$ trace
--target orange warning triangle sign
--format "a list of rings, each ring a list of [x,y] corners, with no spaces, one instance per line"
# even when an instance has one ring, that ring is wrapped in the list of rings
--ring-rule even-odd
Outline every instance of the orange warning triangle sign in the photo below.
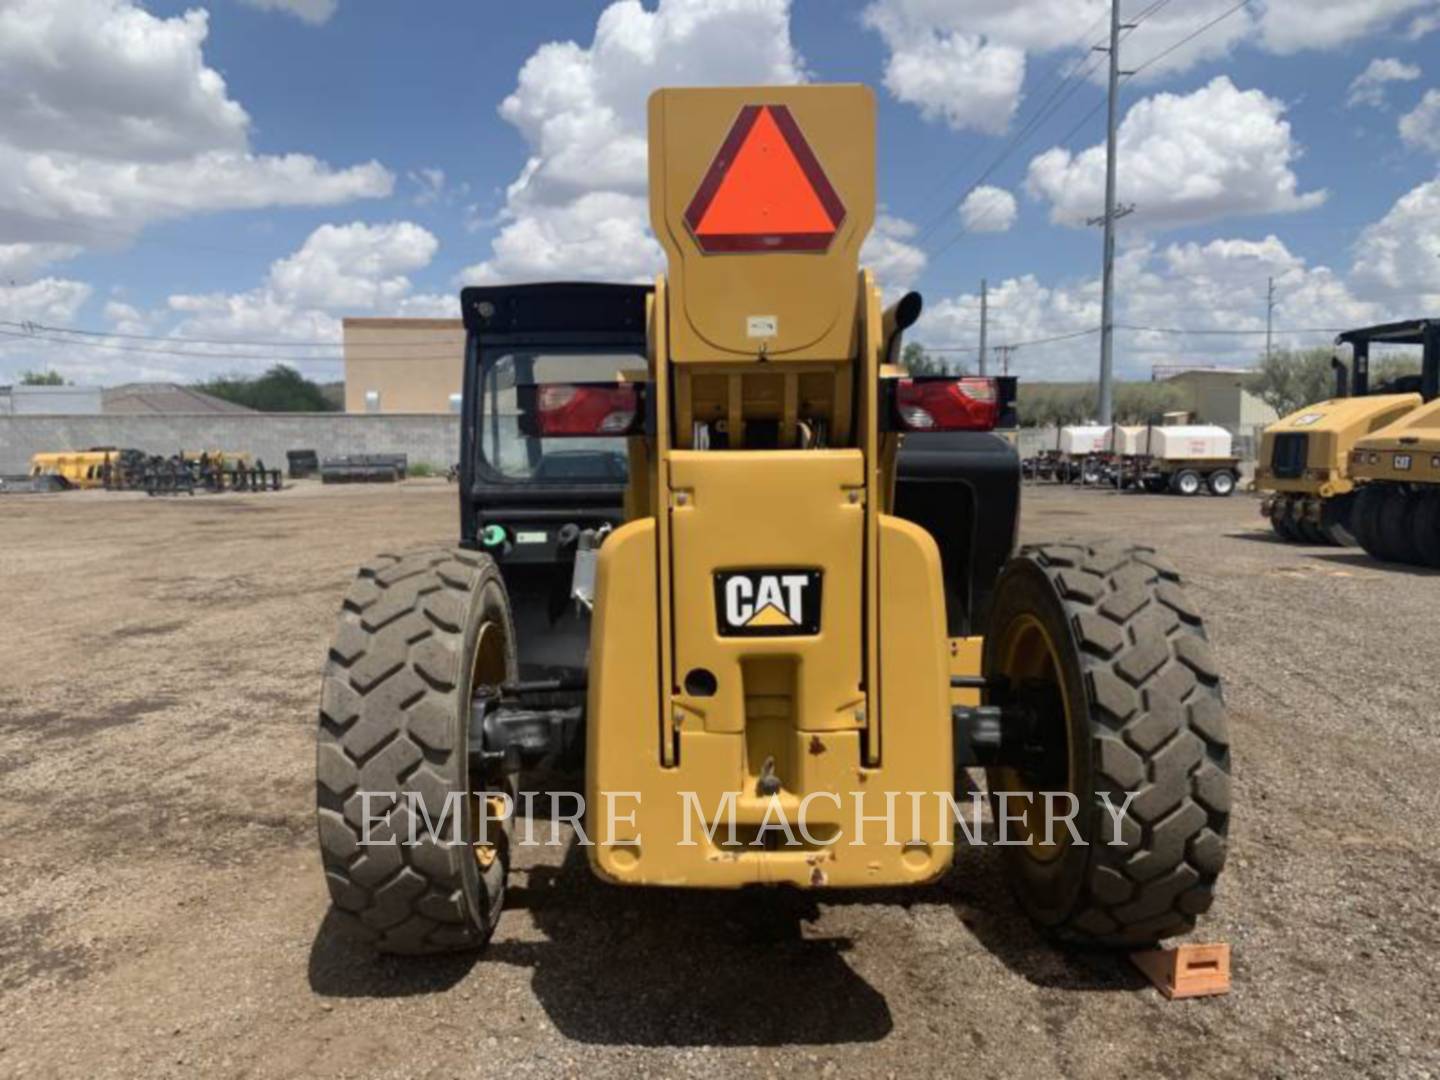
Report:
[[[686,221],[701,250],[707,253],[770,251],[825,251],[844,219],[846,210],[786,106],[748,106],[742,110],[686,212]]]

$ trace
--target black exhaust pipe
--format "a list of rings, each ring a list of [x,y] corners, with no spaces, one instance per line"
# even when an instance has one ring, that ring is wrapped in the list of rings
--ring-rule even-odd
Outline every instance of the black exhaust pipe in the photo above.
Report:
[[[1353,397],[1363,397],[1369,395],[1369,361],[1370,343],[1368,339],[1363,338],[1354,343],[1354,358],[1351,383]]]
[[[1425,403],[1440,398],[1440,322],[1428,322],[1424,329],[1422,378],[1421,393]]]
[[[923,300],[920,293],[911,290],[883,312],[882,327],[882,334],[884,342],[884,363],[899,364],[898,347],[903,333],[918,320],[923,309]]]
[[[1336,354],[1331,360],[1331,365],[1335,375],[1335,398],[1342,399],[1349,396],[1349,370]]]

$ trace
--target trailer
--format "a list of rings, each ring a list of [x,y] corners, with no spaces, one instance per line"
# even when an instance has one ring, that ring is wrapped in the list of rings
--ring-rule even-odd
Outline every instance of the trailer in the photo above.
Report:
[[[1229,497],[1237,489],[1241,459],[1233,454],[1233,438],[1226,429],[1213,425],[1184,425],[1152,426],[1141,429],[1137,453],[1120,461],[1122,487],[1128,482],[1150,493],[1168,492],[1186,496],[1198,495],[1205,489],[1217,497]]]
[[[1052,481],[1064,484],[1079,482],[1086,485],[1101,483],[1105,477],[1105,458],[1109,429],[1100,425],[1069,425],[1057,429],[1056,446],[1022,462],[1022,475],[1027,479]]]

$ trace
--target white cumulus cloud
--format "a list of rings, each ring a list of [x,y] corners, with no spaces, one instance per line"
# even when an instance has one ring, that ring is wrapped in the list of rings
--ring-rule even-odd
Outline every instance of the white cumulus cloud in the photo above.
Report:
[[[209,16],[198,8],[169,18],[152,15],[130,0],[6,0],[0,7],[0,214],[0,234],[9,243],[48,245],[49,252],[122,244],[149,223],[210,211],[278,206],[330,205],[391,193],[394,177],[376,161],[338,170],[308,154],[258,155],[249,147],[250,116],[230,97],[223,77],[204,60]]]
[[[1009,231],[1014,224],[1018,215],[1017,200],[1008,190],[986,185],[978,187],[966,197],[960,208],[960,216],[966,231],[970,233],[1001,233]]]
[[[1085,67],[1090,46],[1107,40],[1109,0],[874,0],[864,10],[863,23],[879,33],[887,49],[885,85],[895,99],[916,106],[928,119],[943,120],[955,128],[994,133],[1004,131],[1020,104],[1025,73],[1036,57],[1054,53],[1060,70],[1083,70],[1099,82],[1106,72],[1100,56]],[[1167,4],[1146,15],[1123,39],[1122,64],[1140,70],[1138,78],[1152,81],[1227,57],[1244,44],[1277,54],[1335,48],[1383,30],[1410,16],[1412,37],[1433,30],[1437,0],[1271,0],[1236,10],[1233,0],[1188,0],[1183,4]]]
[[[168,297],[168,309],[181,319],[172,330],[175,336],[338,341],[340,318],[348,314],[382,313],[386,315],[458,315],[458,300],[414,294],[409,275],[430,265],[439,243],[431,232],[409,221],[373,225],[357,222],[343,225],[323,225],[312,232],[297,251],[273,263],[262,286],[239,293],[177,294]]]
[[[507,190],[501,224],[489,257],[462,272],[462,279],[474,282],[531,280],[556,277],[644,279],[661,269],[663,256],[648,227],[646,128],[646,101],[651,90],[664,85],[785,84],[803,80],[804,64],[790,42],[788,0],[662,0],[650,11],[637,0],[619,0],[602,10],[590,45],[569,41],[542,44],[521,68],[516,88],[500,105],[500,115],[519,130],[528,147],[527,163]]]
[[[978,33],[967,32],[947,22],[919,17],[904,4],[876,3],[864,10],[864,21],[881,34],[889,50],[883,83],[896,100],[917,106],[926,119],[942,120],[956,130],[968,129],[997,134],[1007,129],[1017,107],[1026,69],[1025,49],[1012,45],[995,43]]]
[[[76,245],[47,243],[16,243],[12,244],[0,244],[0,284],[8,282],[12,284],[19,278],[29,277],[45,267],[77,255],[82,249]]]
[[[1405,317],[1431,314],[1440,307],[1440,177],[1419,185],[1400,198],[1381,220],[1367,227],[1357,241],[1354,277],[1358,289],[1365,295],[1409,309]]]
[[[1440,154],[1440,89],[1428,91],[1414,110],[1401,117],[1399,124],[1399,130],[1402,140],[1410,147]]]
[[[11,322],[32,322],[50,325],[62,324],[72,319],[91,294],[92,290],[88,284],[72,280],[47,277],[33,282],[19,285],[0,285],[0,311],[5,313],[4,318]],[[5,326],[7,332],[15,331],[15,327]]]
[[[1326,266],[1311,265],[1272,235],[1260,240],[1222,238],[1205,243],[1158,245],[1148,242],[1125,246],[1117,257],[1116,371],[1123,378],[1146,378],[1155,364],[1209,364],[1243,366],[1254,362],[1263,346],[1269,283],[1275,281],[1277,341],[1281,347],[1324,344],[1329,335],[1290,332],[1337,325],[1361,325],[1390,315],[1391,309],[1360,296],[1347,279]],[[1084,336],[1020,347],[1012,357],[1012,371],[1030,380],[1094,380],[1098,366],[1099,335],[1082,333],[1100,326],[1101,285],[1097,276],[1050,284],[1031,274],[990,284],[990,343],[997,346],[1075,334]],[[968,293],[942,299],[929,306],[912,338],[932,347],[972,350],[955,355],[973,368],[979,329],[980,297]],[[1183,336],[1160,332],[1177,328],[1224,332]]]
[[[261,10],[278,11],[292,15],[304,22],[314,25],[320,25],[328,21],[334,14],[338,7],[338,0],[241,0],[247,5]]]
[[[1422,71],[1417,65],[1409,64],[1394,58],[1374,58],[1364,71],[1352,81],[1347,98],[1347,106],[1366,105],[1379,108],[1384,106],[1386,90],[1389,83],[1413,81],[1421,77]]]
[[[1283,55],[1311,49],[1330,49],[1387,29],[1403,17],[1420,12],[1433,13],[1437,6],[1434,0],[1268,0],[1260,23],[1262,45],[1270,51]]]
[[[864,242],[860,255],[861,264],[872,271],[888,300],[897,297],[910,289],[926,268],[927,258],[923,250],[911,242],[917,231],[912,223],[881,211],[877,216],[874,226]]]
[[[174,293],[157,309],[145,311],[115,295],[104,303],[102,315],[111,333],[149,335],[155,340],[81,338],[58,345],[0,335],[0,373],[45,365],[73,380],[110,383],[144,378],[190,382],[220,373],[260,371],[277,362],[290,364],[319,379],[339,378],[338,355],[342,318],[348,315],[459,317],[457,296],[416,292],[410,276],[430,265],[438,246],[435,236],[412,222],[360,223],[325,225],[313,231],[295,251],[273,263],[261,284],[238,292]],[[92,290],[81,282],[49,278],[21,286],[0,286],[0,311],[6,319],[63,327],[72,324]],[[268,348],[269,342],[295,343],[313,347]]]
[[[1190,95],[1158,94],[1135,104],[1124,118],[1117,137],[1120,160],[1119,201],[1138,204],[1137,223],[1154,227],[1184,225],[1236,216],[1309,210],[1324,203],[1325,191],[1301,193],[1293,167],[1300,153],[1280,102],[1256,90],[1242,91],[1223,75]],[[1027,191],[1051,203],[1051,220],[1075,226],[1103,213],[1106,151],[1103,143],[1076,154],[1058,146],[1036,157],[1028,167]]]
[[[358,222],[346,225],[324,225],[314,231],[297,252],[273,264],[268,281],[275,294],[296,306],[337,310],[350,309],[369,310],[384,308],[402,299],[411,289],[407,274],[428,266],[438,248],[437,238],[427,230],[407,221],[372,226]]]

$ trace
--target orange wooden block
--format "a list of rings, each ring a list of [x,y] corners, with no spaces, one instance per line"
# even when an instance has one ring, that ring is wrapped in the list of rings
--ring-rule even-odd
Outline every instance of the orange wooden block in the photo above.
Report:
[[[1226,944],[1186,944],[1170,949],[1160,949],[1131,953],[1131,960],[1168,999],[1175,999],[1227,994],[1230,989],[1230,946]]]

